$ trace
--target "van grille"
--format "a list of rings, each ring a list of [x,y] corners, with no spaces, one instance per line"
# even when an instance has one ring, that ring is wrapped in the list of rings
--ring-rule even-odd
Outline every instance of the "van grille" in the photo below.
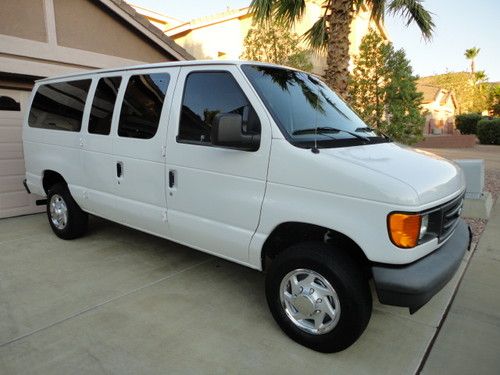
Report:
[[[464,193],[462,195],[445,204],[441,206],[440,210],[441,212],[441,222],[438,239],[440,243],[441,242],[447,239],[452,233],[458,223],[458,220],[462,211],[463,204],[464,198]]]

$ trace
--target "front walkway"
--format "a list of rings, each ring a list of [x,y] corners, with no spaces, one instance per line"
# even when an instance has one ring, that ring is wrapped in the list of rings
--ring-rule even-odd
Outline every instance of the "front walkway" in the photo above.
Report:
[[[467,268],[455,298],[433,345],[423,370],[423,374],[500,374],[500,198],[494,207],[492,215]]]

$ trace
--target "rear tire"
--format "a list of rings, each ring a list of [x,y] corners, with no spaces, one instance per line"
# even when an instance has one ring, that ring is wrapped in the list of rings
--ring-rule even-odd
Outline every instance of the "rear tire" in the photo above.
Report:
[[[372,310],[372,298],[367,279],[362,272],[358,264],[341,250],[320,242],[309,242],[295,245],[279,254],[272,263],[266,277],[266,295],[269,307],[275,320],[288,336],[300,344],[319,352],[329,353],[341,351],[353,344],[364,331],[370,319]]]
[[[83,235],[86,231],[88,227],[88,214],[81,209],[72,197],[66,185],[61,182],[50,187],[47,196],[47,214],[50,226],[55,234],[59,237],[66,240],[77,238]]]

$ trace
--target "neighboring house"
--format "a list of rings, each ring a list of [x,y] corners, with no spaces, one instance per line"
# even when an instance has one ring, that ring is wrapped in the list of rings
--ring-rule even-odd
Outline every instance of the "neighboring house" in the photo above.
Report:
[[[417,83],[417,90],[423,94],[422,111],[426,118],[426,123],[424,129],[424,134],[453,134],[455,131],[455,116],[457,109],[457,104],[455,96],[453,92],[436,86],[421,83]]]
[[[248,7],[229,10],[224,12],[191,20],[166,29],[166,34],[182,46],[189,52],[198,59],[239,59],[244,49],[243,42],[253,22],[253,16]],[[358,54],[361,40],[367,33],[370,27],[378,31],[384,38],[389,39],[383,24],[370,20],[370,12],[364,6],[351,24],[350,45],[350,52],[351,56]],[[323,0],[308,0],[306,4],[306,9],[302,20],[296,24],[294,30],[300,36],[309,29],[324,12]],[[313,64],[313,72],[317,74],[322,75],[326,66],[326,54],[313,54],[311,59]],[[156,21],[145,13],[143,14],[154,23]],[[161,30],[166,28],[162,25]],[[135,8],[140,12],[140,8]]]
[[[136,11],[136,12],[145,17],[155,26],[164,32],[167,30],[184,23],[184,22],[173,17],[159,13],[153,10],[142,7],[134,4],[130,4]]]
[[[45,209],[34,205],[34,198],[25,192],[22,183],[25,174],[21,138],[21,125],[28,99],[35,80],[39,78],[98,68],[105,68],[140,64],[151,62],[185,60],[193,57],[139,14],[130,6],[120,0],[3,0],[0,9],[0,212],[0,218],[36,212]]]

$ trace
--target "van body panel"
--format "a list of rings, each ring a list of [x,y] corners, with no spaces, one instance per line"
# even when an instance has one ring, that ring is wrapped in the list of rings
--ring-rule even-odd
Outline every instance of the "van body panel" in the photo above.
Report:
[[[84,177],[84,181],[79,187],[81,199],[78,202],[81,207],[91,213],[98,214],[103,217],[110,220],[119,220],[120,218],[117,213],[115,196],[116,192],[114,177],[115,166],[112,151],[112,133],[105,135],[92,134],[88,132],[88,123],[90,115],[90,107],[93,100],[97,84],[102,77],[106,77],[106,75],[97,75],[93,80],[89,93],[86,109],[82,121],[82,128],[79,147],[81,150],[80,156],[82,173]]]
[[[418,199],[414,202],[404,202],[405,197],[395,196],[394,192],[384,195],[385,202],[392,202],[396,199],[400,199],[400,204],[408,204],[422,205],[435,202],[441,198],[450,196],[463,188],[464,184],[464,176],[460,168],[455,164],[445,159],[431,153],[394,143],[381,143],[381,144],[323,150],[322,154],[333,162],[341,160],[349,164],[360,166],[379,173],[396,179],[410,186],[416,193]],[[352,174],[357,174],[351,170]]]
[[[116,198],[116,210],[118,215],[124,223],[139,229],[146,229],[158,235],[168,236],[169,232],[166,217],[167,206],[165,192],[165,158],[163,150],[166,144],[166,137],[175,85],[180,67],[165,68],[136,71],[129,71],[122,75],[122,80],[116,106],[112,129],[112,156],[114,169],[113,174]],[[142,139],[130,137],[123,137],[118,134],[119,120],[128,82],[133,75],[168,74],[169,79],[157,130],[153,137],[148,139]],[[116,175],[119,163],[121,170],[121,176]]]
[[[172,116],[168,133],[166,164],[167,174],[172,173],[175,181],[172,187],[167,186],[168,192],[167,200],[169,225],[173,239],[218,254],[228,256],[241,262],[248,263],[248,248],[252,237],[259,223],[261,207],[265,191],[271,141],[271,132],[269,118],[260,102],[249,88],[249,84],[235,66],[218,66],[207,67],[186,67],[181,70],[172,107]],[[259,117],[261,128],[261,140],[259,149],[254,152],[215,147],[208,145],[183,143],[177,141],[185,79],[192,72],[229,72],[243,91]]]

